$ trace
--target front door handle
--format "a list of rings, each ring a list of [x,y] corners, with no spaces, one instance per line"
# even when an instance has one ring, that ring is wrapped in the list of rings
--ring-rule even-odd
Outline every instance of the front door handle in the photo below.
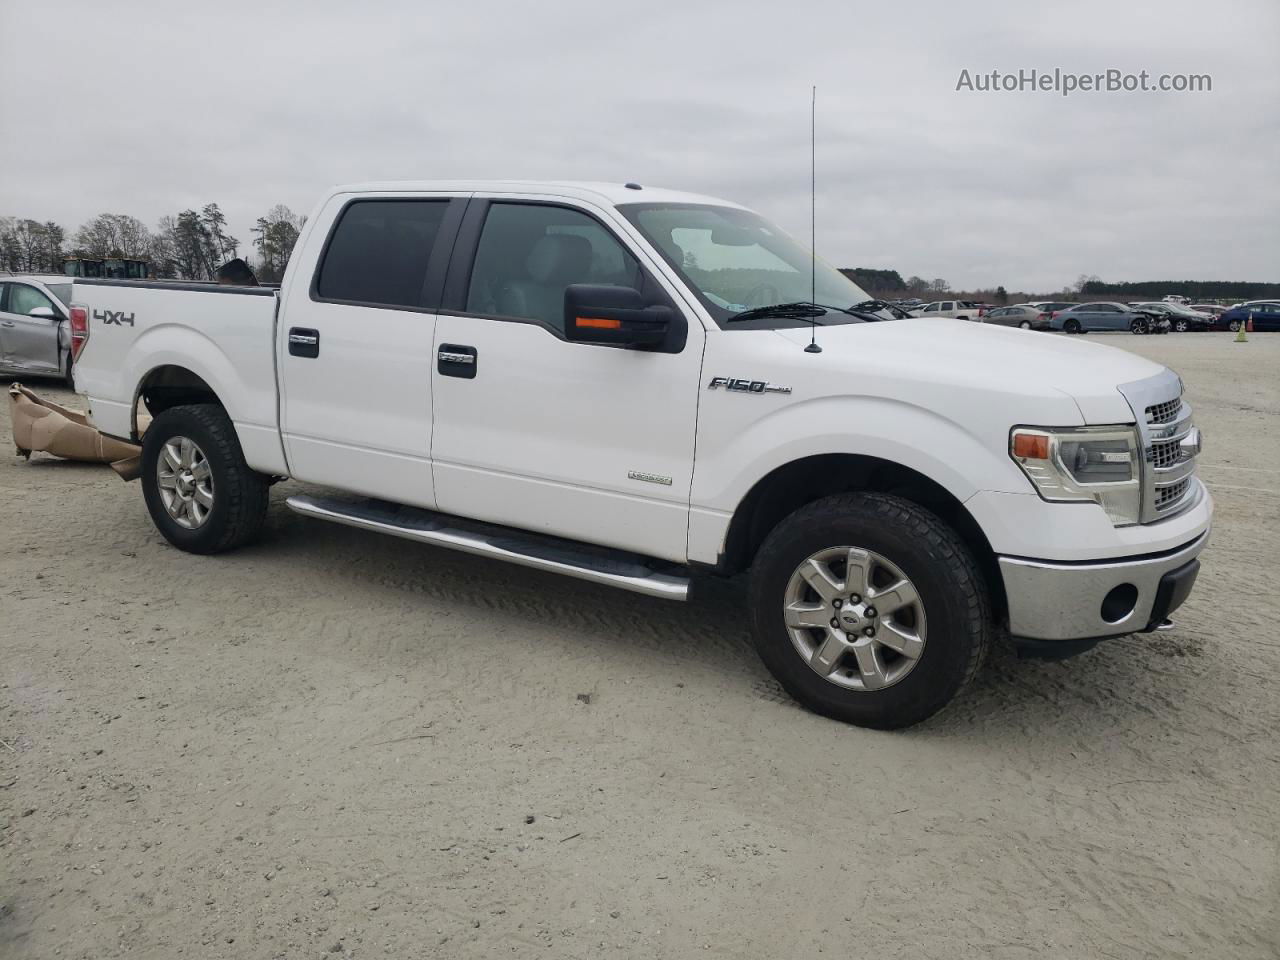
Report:
[[[319,351],[319,331],[314,329],[294,327],[288,330],[288,351],[290,355],[305,358],[317,358]]]
[[[478,356],[475,348],[471,346],[452,344],[440,344],[437,353],[437,368],[440,375],[468,379],[475,379],[478,364]]]
[[[16,322],[8,320],[0,322],[0,326],[9,327],[14,327]]]

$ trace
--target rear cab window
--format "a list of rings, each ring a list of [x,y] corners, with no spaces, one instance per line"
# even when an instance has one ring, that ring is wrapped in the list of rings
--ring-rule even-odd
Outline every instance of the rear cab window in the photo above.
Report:
[[[425,290],[429,263],[451,203],[451,198],[426,198],[357,199],[349,202],[340,214],[331,232],[314,280],[312,294],[315,300],[389,308],[423,309],[428,306]]]

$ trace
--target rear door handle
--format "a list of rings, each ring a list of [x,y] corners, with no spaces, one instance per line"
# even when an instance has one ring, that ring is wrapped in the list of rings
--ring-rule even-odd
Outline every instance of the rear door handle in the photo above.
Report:
[[[9,327],[14,327],[16,322],[8,320],[0,322],[0,326]]]
[[[444,376],[468,379],[475,379],[478,364],[478,357],[476,349],[471,346],[452,344],[440,344],[437,353],[437,368],[439,373]]]
[[[314,329],[294,327],[289,329],[288,336],[288,351],[290,355],[305,358],[317,358],[319,351],[319,331]]]

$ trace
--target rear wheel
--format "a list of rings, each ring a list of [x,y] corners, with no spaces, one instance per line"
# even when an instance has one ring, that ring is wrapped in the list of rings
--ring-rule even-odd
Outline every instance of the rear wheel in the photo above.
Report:
[[[781,522],[767,538],[753,565],[750,598],[755,645],[766,666],[787,691],[807,708],[823,715],[862,726],[889,729],[917,724],[945,706],[976,673],[990,645],[992,634],[990,604],[984,579],[969,549],[941,519],[910,501],[882,494],[842,494],[809,504]]]
[[[182,550],[203,555],[229,550],[255,539],[264,524],[268,501],[269,481],[246,464],[234,427],[221,407],[210,404],[176,406],[157,415],[143,437],[142,476],[144,495],[152,520],[168,541]]]
[[[1064,323],[1064,331],[1069,334],[1077,334],[1081,333],[1081,326],[1078,320],[1069,317]]]

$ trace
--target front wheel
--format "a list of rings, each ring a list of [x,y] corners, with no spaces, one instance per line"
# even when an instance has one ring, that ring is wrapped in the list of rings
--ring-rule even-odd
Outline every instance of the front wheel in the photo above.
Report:
[[[1231,320],[1228,325],[1228,329],[1232,332],[1238,332],[1241,326],[1241,322],[1238,320]]]
[[[143,435],[142,480],[144,495],[152,520],[168,542],[189,553],[210,554],[228,550],[255,539],[264,524],[268,501],[269,481],[247,465],[232,423],[221,407],[210,404],[176,406],[157,415]]]
[[[906,727],[926,719],[944,707],[973,678],[987,653],[993,633],[988,590],[971,551],[941,519],[913,502],[884,494],[844,494],[821,499],[791,514],[769,534],[753,565],[750,590],[754,641],[761,658],[777,680],[795,699],[814,712],[861,726],[885,729]]]
[[[1031,322],[1027,320],[1023,320],[1019,325],[1020,328],[1025,330],[1033,328]]]
[[[1146,321],[1140,318],[1136,318],[1131,322],[1130,329],[1131,333],[1135,335],[1143,335],[1148,333],[1148,326]]]
[[[1177,332],[1187,332],[1190,328],[1189,323],[1185,320],[1177,320],[1172,328]]]

